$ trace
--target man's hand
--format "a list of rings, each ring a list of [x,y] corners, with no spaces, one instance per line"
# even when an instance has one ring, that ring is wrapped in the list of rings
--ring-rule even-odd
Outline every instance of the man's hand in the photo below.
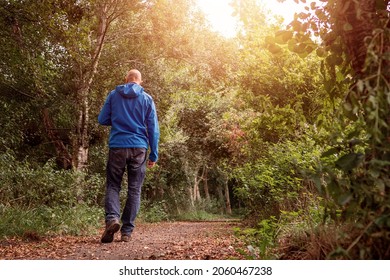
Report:
[[[154,167],[156,164],[157,163],[149,160],[147,164],[147,167],[150,168]]]

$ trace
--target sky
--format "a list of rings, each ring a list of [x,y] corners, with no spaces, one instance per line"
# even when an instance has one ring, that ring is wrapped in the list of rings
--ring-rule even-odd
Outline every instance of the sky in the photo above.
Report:
[[[236,20],[232,17],[233,9],[229,5],[230,0],[197,0],[199,6],[203,11],[206,15],[211,24],[214,29],[219,32],[223,35],[227,37],[232,37],[235,35],[236,27]],[[275,14],[280,15],[285,19],[285,23],[288,23],[292,21],[295,12],[300,12],[304,10],[304,5],[300,5],[296,4],[293,0],[287,0],[283,3],[279,3],[278,1],[274,0],[259,0]]]

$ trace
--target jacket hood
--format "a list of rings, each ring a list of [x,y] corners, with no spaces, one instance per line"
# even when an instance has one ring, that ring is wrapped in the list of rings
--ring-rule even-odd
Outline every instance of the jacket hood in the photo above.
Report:
[[[116,87],[116,91],[120,93],[124,98],[135,98],[141,95],[144,89],[143,88],[143,87],[135,83],[127,83],[129,84],[120,85]]]

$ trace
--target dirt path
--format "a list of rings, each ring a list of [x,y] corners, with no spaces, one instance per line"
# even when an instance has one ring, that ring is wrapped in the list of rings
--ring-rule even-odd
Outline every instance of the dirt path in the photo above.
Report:
[[[244,259],[236,250],[243,245],[233,236],[233,228],[239,224],[233,222],[165,222],[153,224],[138,224],[129,243],[119,242],[120,235],[116,234],[114,242],[107,244],[100,243],[100,235],[83,237],[63,236],[52,237],[34,241],[29,241],[17,239],[11,239],[0,241],[0,259],[18,259],[31,260],[35,259],[54,260],[119,260],[123,259],[138,260],[158,259],[165,260],[203,260],[212,259],[216,260],[239,259]]]

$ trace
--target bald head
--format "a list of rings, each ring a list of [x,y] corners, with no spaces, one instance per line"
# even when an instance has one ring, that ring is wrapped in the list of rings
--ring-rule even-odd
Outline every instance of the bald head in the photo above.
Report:
[[[125,82],[128,83],[134,83],[141,84],[142,82],[142,76],[140,72],[136,69],[133,69],[129,71],[125,78]]]

